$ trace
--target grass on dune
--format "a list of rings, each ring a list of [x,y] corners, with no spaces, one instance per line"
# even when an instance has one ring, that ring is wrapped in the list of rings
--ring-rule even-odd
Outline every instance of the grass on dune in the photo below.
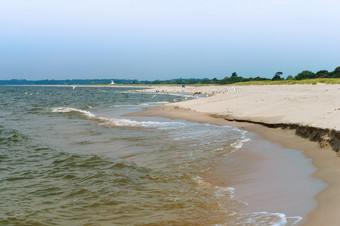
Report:
[[[315,85],[319,83],[328,84],[340,84],[340,78],[316,78],[318,79],[314,79],[296,80],[288,80],[270,81],[258,81],[242,82],[231,84],[230,85],[244,86],[245,85],[286,85],[305,84],[311,84]]]
[[[241,82],[229,84],[225,84],[228,86],[236,86],[257,85],[285,85],[306,84],[311,84],[315,85],[319,83],[328,84],[340,84],[340,78],[317,78],[315,79],[295,80],[283,80],[273,81],[269,80],[263,81],[257,81]],[[121,87],[128,86],[144,87],[149,86],[149,87],[156,86],[174,86],[174,87],[178,86],[182,86],[182,84],[132,84],[134,85],[126,84],[117,84],[117,86],[123,86]],[[213,85],[221,86],[221,84],[185,84],[188,86],[194,86],[198,87],[203,86],[215,86]]]

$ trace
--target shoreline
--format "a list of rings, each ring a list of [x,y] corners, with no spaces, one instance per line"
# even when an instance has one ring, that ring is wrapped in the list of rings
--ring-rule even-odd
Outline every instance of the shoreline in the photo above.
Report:
[[[141,112],[128,115],[157,116],[174,119],[186,119],[184,120],[221,125],[227,125],[235,127],[258,134],[262,139],[279,144],[284,148],[301,150],[306,157],[312,159],[312,163],[317,169],[312,176],[328,184],[326,188],[319,187],[319,191],[314,198],[317,202],[316,206],[301,223],[304,225],[318,225],[323,224],[332,225],[336,225],[340,218],[337,213],[340,208],[340,182],[337,181],[337,175],[340,175],[340,159],[337,155],[329,146],[325,145],[321,148],[317,142],[310,142],[314,139],[303,138],[303,134],[295,133],[294,128],[290,126],[268,126],[264,123],[253,124],[251,120],[241,121],[230,120],[221,114],[210,114],[206,112],[197,111],[182,107],[189,101],[150,107]],[[315,136],[315,131],[307,134],[314,134],[313,138],[319,138],[322,136]]]
[[[289,149],[275,142],[266,139],[257,133],[248,131],[247,134],[251,139],[232,155],[222,159],[220,163],[216,164],[214,170],[207,177],[207,181],[218,186],[223,186],[226,180],[235,190],[235,194],[236,198],[249,204],[238,212],[241,214],[247,214],[261,212],[266,212],[272,214],[278,213],[285,214],[287,219],[298,218],[302,218],[299,225],[307,220],[309,214],[318,205],[314,198],[318,193],[326,187],[326,184],[311,175],[316,171],[316,167],[311,163],[312,159],[306,157],[301,150],[295,149]],[[277,133],[272,136],[278,136]]]

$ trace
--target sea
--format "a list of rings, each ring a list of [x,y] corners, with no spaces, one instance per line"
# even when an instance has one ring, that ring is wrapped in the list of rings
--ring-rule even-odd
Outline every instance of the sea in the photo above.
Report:
[[[96,87],[2,87],[0,89],[0,225],[294,225],[301,221],[301,217],[288,217],[281,213],[259,212],[246,214],[240,213],[241,209],[247,206],[246,202],[238,199],[233,186],[219,187],[204,181],[203,177],[219,159],[239,151],[244,143],[250,140],[246,131],[228,126],[220,126],[156,117],[129,117],[124,115],[141,110],[145,107],[204,97],[187,94],[176,94],[144,93],[136,92],[136,88]]]

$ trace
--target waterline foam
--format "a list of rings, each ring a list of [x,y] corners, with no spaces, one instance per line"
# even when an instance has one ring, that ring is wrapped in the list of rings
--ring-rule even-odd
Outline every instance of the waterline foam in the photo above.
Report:
[[[140,127],[151,128],[168,129],[172,129],[180,127],[185,125],[185,123],[179,122],[169,122],[147,121],[139,121],[127,119],[110,118],[100,117],[97,116],[93,113],[92,112],[79,109],[75,108],[65,107],[57,107],[50,109],[53,111],[51,112],[64,113],[68,113],[75,112],[79,113],[89,119],[101,122],[100,125],[106,126],[121,127]]]

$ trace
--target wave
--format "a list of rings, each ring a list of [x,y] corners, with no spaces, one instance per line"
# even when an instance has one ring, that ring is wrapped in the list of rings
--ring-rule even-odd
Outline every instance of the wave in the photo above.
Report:
[[[231,146],[235,149],[234,151],[238,150],[238,149],[242,148],[243,144],[251,140],[250,138],[246,138],[245,133],[246,135],[247,131],[242,131],[242,132],[241,131],[242,135],[241,139],[231,144]],[[240,130],[236,128],[236,129],[240,131],[242,130]]]
[[[102,125],[110,126],[125,127],[138,127],[151,128],[168,129],[172,129],[177,128],[184,125],[184,123],[174,122],[168,122],[148,121],[137,121],[128,119],[124,119],[108,118],[98,117],[97,120],[102,122]]]
[[[303,218],[299,216],[289,217],[282,213],[271,213],[264,211],[262,212],[255,212],[251,213],[241,214],[240,215],[238,219],[238,223],[235,225],[252,225],[257,226],[267,225],[278,226],[295,225],[302,221]]]
[[[170,129],[174,129],[180,127],[185,126],[185,123],[181,122],[169,122],[147,121],[139,121],[127,119],[109,118],[101,117],[97,116],[93,113],[92,112],[74,108],[66,107],[54,107],[56,108],[52,108],[52,112],[65,113],[70,113],[74,112],[79,113],[89,119],[92,120],[101,122],[100,126],[101,125],[105,126],[120,127],[140,127],[149,128]]]
[[[299,216],[289,217],[282,213],[272,213],[265,211],[260,212],[256,212],[240,214],[233,212],[233,216],[239,215],[234,223],[233,221],[233,225],[252,225],[256,226],[269,225],[278,226],[295,225],[299,223],[303,218]],[[212,185],[211,183],[204,181],[201,177],[197,176],[193,178],[193,181],[197,183],[199,187],[205,189],[212,190],[216,197],[218,198],[219,205],[222,209],[224,204],[224,199],[228,199],[227,206],[230,206],[231,202],[229,201],[234,201],[234,207],[237,209],[241,209],[249,204],[245,202],[240,200],[235,199],[236,197],[235,192],[235,188],[231,187],[224,187]],[[228,226],[231,222],[227,222]],[[222,226],[223,224],[219,224]]]
[[[167,104],[171,102],[165,101],[160,101],[158,102],[148,102],[137,104],[120,105],[113,105],[113,107],[138,107],[151,106],[156,105]]]
[[[138,104],[138,106],[147,106],[156,105],[163,104],[167,104],[170,102],[166,101],[161,101],[157,102],[149,102]]]
[[[203,94],[195,95],[187,93],[172,93],[160,92],[156,94],[152,92],[137,92],[133,90],[134,91],[130,91],[130,93],[147,95],[165,95],[174,96],[185,97],[192,98],[197,97],[195,98],[200,97],[207,97],[207,95]]]
[[[86,116],[90,118],[94,117],[96,116],[92,113],[91,112],[79,109],[67,107],[54,107],[56,108],[52,108],[52,112],[65,113],[73,112],[77,112],[81,113]]]
[[[213,189],[214,191],[215,196],[220,197],[227,197],[232,199],[236,196],[234,196],[235,188],[231,187],[225,187],[215,186],[210,183],[203,180],[198,176],[197,176],[194,178],[193,179],[200,187]]]

